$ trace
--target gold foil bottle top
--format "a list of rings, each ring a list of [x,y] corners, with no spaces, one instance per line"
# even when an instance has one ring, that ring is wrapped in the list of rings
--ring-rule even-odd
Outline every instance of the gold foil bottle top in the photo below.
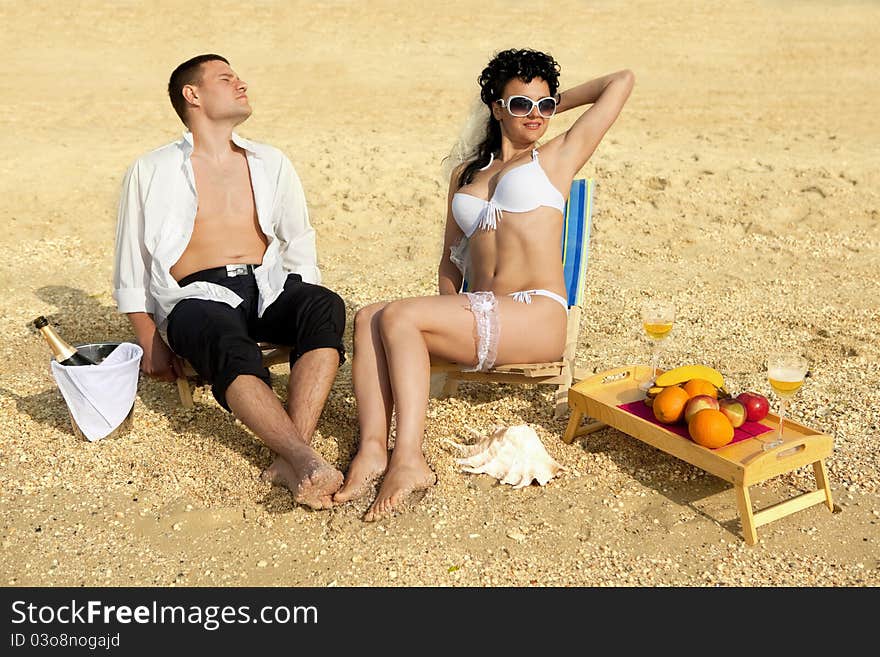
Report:
[[[60,337],[44,316],[39,316],[33,322],[34,326],[41,332],[54,356],[55,360],[61,364],[67,366],[93,365],[93,362],[78,352],[75,348]]]

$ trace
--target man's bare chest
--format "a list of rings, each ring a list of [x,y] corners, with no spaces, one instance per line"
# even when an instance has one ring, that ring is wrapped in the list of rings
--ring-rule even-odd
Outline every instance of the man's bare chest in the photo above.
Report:
[[[254,218],[255,207],[250,175],[246,161],[242,158],[224,166],[222,165],[193,162],[193,169],[198,202],[196,220],[202,222],[238,220],[250,221]]]

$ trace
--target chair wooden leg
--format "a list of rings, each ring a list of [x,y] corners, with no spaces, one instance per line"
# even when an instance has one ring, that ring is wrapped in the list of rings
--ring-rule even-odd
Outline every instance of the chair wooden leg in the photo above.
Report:
[[[757,534],[749,492],[747,487],[741,484],[734,484],[739,512],[745,540],[748,545],[755,545],[757,542]]]
[[[447,377],[441,393],[441,398],[447,398],[451,396],[455,395],[458,389],[460,381],[447,374]]]
[[[582,367],[573,367],[573,382],[579,382],[591,375],[593,373],[587,369]]]
[[[183,377],[177,378],[178,391],[181,403],[186,408],[193,408],[192,391],[188,380]]]
[[[568,409],[568,390],[570,386],[570,382],[569,384],[561,384],[558,386],[555,398],[554,419],[559,419],[564,416]]]
[[[447,372],[443,371],[438,372],[432,371],[430,375],[429,390],[429,398],[444,398],[444,392],[448,379]]]
[[[554,419],[560,419],[568,410],[568,392],[572,384],[572,374],[574,367],[573,361],[568,360],[563,369],[563,382],[558,385],[556,395],[554,413]]]
[[[828,509],[832,511],[834,509],[831,491],[829,484],[829,478],[823,460],[820,460],[813,463],[814,472],[817,483],[817,489],[825,491],[825,503]]]

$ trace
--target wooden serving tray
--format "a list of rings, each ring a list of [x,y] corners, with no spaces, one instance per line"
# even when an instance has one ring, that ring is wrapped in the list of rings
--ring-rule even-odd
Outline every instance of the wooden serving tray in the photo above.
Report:
[[[638,388],[638,383],[651,377],[650,368],[645,366],[625,366],[600,373],[583,380],[569,389],[568,397],[571,414],[564,438],[568,444],[576,437],[610,426],[733,484],[736,494],[745,540],[750,546],[757,542],[757,527],[823,501],[830,510],[834,508],[824,461],[833,451],[833,440],[830,436],[786,419],[784,423],[784,442],[765,452],[762,445],[775,439],[775,431],[750,438],[716,449],[706,448],[665,428],[638,417],[617,406],[643,399],[646,394]],[[748,487],[752,485],[806,465],[813,465],[817,488],[753,513]],[[771,413],[760,423],[775,429],[779,423],[779,417]],[[599,421],[581,428],[581,422],[586,415]]]

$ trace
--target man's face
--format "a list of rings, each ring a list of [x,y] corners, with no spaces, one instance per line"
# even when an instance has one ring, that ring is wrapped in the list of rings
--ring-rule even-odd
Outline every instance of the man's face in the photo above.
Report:
[[[227,63],[217,60],[213,60],[201,64],[202,78],[198,84],[192,86],[194,94],[194,101],[200,108],[206,118],[216,121],[233,120],[236,126],[251,115],[252,109],[249,104],[247,94],[248,84],[240,79]]]

